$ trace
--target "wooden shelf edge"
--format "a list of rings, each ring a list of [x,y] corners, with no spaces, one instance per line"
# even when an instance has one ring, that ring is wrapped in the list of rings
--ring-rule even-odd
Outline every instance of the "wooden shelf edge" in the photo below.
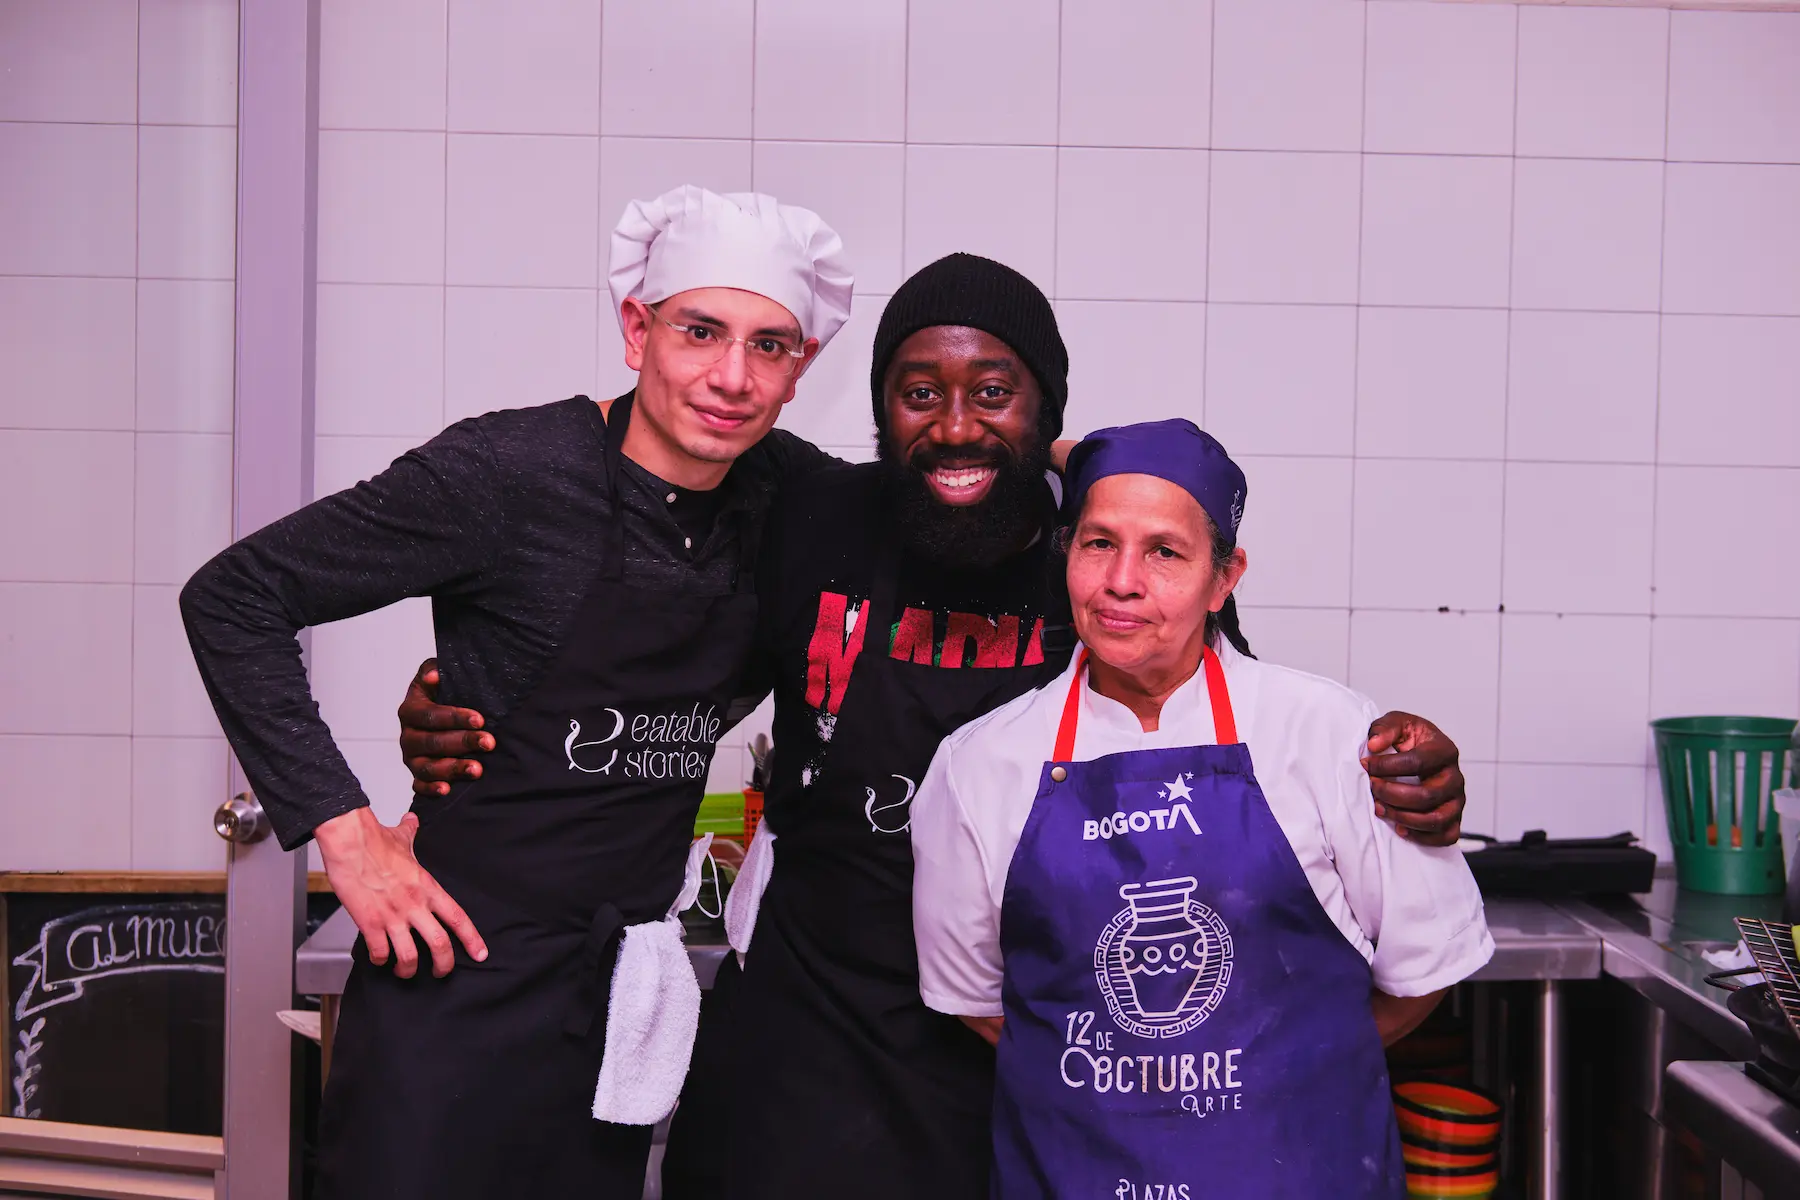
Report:
[[[226,890],[226,872],[163,872],[145,871],[123,872],[71,871],[67,872],[0,872],[0,894],[223,894]],[[324,872],[309,872],[307,889],[310,894],[328,894],[333,891]]]
[[[0,1116],[0,1161],[10,1156],[102,1163],[208,1173],[223,1168],[224,1150],[222,1137],[117,1128]]]

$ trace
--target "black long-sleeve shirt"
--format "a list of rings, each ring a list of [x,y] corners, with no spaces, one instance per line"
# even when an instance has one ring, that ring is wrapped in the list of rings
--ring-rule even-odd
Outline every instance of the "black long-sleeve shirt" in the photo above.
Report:
[[[782,478],[837,461],[800,439],[775,430],[736,462],[715,494],[676,489],[625,458],[620,513],[614,513],[604,485],[605,424],[597,404],[581,396],[539,407],[504,410],[459,422],[367,482],[317,501],[239,541],[202,567],[181,591],[181,610],[196,661],[219,720],[283,847],[295,848],[319,823],[369,803],[314,703],[296,637],[301,629],[362,614],[414,596],[431,596],[443,702],[479,709],[490,721],[504,717],[555,660],[583,595],[599,568],[600,525],[622,519],[627,574],[634,582],[679,594],[719,595],[735,588],[740,559],[740,529],[760,523]]]

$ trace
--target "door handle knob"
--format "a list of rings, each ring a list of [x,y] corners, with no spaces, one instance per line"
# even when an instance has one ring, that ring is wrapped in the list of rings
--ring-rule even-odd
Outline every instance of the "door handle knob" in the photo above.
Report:
[[[214,816],[214,831],[225,841],[240,844],[248,844],[256,842],[267,836],[270,828],[262,806],[251,793],[245,791],[219,807]]]

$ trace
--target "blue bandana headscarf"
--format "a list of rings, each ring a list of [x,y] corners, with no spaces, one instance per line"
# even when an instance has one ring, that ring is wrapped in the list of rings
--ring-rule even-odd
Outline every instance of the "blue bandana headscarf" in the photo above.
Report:
[[[1070,453],[1064,474],[1065,489],[1064,518],[1072,524],[1090,487],[1102,477],[1124,474],[1145,474],[1166,480],[1189,492],[1211,518],[1225,544],[1235,546],[1247,491],[1246,477],[1217,440],[1186,419],[1174,419],[1101,429],[1088,435]]]

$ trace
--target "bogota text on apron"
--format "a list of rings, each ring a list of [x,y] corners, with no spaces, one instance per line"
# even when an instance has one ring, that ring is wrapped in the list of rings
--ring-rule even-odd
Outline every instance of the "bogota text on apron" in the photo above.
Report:
[[[1074,672],[1054,751],[1009,868],[1001,916],[1004,1027],[997,1053],[994,1198],[1117,1197],[1121,1200],[1346,1200],[1405,1196],[1404,1174],[1382,1045],[1370,1010],[1370,967],[1323,911],[1254,777],[1248,747],[1238,742],[1222,666],[1209,646],[1203,660],[1219,744],[1118,753],[1085,762],[1071,762],[1086,661]]]

